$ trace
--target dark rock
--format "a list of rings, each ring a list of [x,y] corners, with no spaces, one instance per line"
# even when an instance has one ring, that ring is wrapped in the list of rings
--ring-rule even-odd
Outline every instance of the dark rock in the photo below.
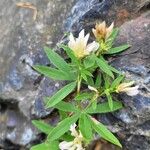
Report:
[[[145,14],[144,14],[136,19],[126,23],[121,26],[120,30],[120,34],[117,41],[119,43],[128,43],[132,45],[133,46],[118,56],[116,56],[115,60],[112,61],[112,64],[120,70],[122,70],[125,74],[127,79],[130,80],[134,80],[139,87],[140,92],[137,96],[131,97],[128,96],[124,94],[119,96],[124,104],[124,108],[113,115],[116,117],[124,123],[124,127],[120,126],[120,128],[124,133],[126,135],[131,135],[126,137],[127,138],[122,140],[125,144],[125,147],[129,149],[130,150],[134,149],[135,150],[148,150],[150,146],[149,126],[147,125],[150,119],[150,90],[149,86],[150,66],[149,67],[150,61],[150,56],[149,49],[150,45],[148,41],[150,41],[149,35],[150,33],[150,14],[149,12]],[[138,141],[136,137],[138,137]]]
[[[47,96],[52,94],[58,89],[53,87],[56,83],[50,80],[48,83],[43,81],[43,77],[34,70],[32,66],[36,64],[46,65],[50,64],[42,48],[46,45],[52,47],[53,47],[63,35],[63,23],[67,17],[67,15],[70,11],[70,9],[73,4],[74,0],[70,0],[69,2],[59,1],[51,0],[53,1],[43,0],[33,0],[27,1],[32,3],[36,7],[38,11],[37,17],[35,21],[33,19],[33,12],[31,9],[18,7],[16,6],[17,0],[13,0],[13,2],[8,0],[1,0],[0,3],[0,57],[0,105],[2,105],[2,108],[0,108],[0,113],[5,112],[0,118],[4,123],[0,125],[0,141],[5,144],[5,139],[6,140],[15,145],[26,145],[31,142],[35,138],[37,133],[31,124],[31,118],[35,113],[37,118],[43,117],[50,114],[51,110],[45,111],[42,100],[45,93],[41,94],[41,90],[47,90]],[[14,104],[17,106],[12,109],[9,106],[13,105]],[[6,109],[2,109],[6,107],[7,105]],[[33,108],[35,108],[34,113]],[[5,150],[5,146],[3,147]]]

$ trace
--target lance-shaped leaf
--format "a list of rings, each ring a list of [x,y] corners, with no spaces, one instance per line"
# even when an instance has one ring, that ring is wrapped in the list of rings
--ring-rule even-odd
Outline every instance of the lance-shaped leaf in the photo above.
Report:
[[[69,112],[78,112],[79,111],[78,108],[75,107],[74,104],[73,104],[66,102],[62,101],[60,102],[56,105],[53,107],[56,108],[62,111]]]
[[[59,150],[59,142],[57,141],[52,141],[54,142],[46,143],[47,142],[39,144],[38,145],[32,146],[30,150]]]
[[[61,101],[74,90],[76,86],[76,82],[73,82],[65,86],[56,93],[51,97],[49,98],[50,97],[45,98],[45,101],[47,101],[46,108],[52,107],[59,103]]]
[[[112,82],[111,87],[113,89],[119,85],[120,83],[124,78],[124,77],[125,76],[121,75],[119,76]]]
[[[32,122],[36,128],[37,128],[41,131],[46,134],[48,134],[52,131],[53,127],[52,126],[48,124],[43,121],[39,120],[32,120]]]
[[[89,119],[86,114],[82,114],[80,118],[79,119],[79,128],[84,138],[88,139],[88,140],[92,139],[93,136],[92,131],[91,124]]]
[[[70,66],[65,62],[63,58],[58,55],[55,51],[47,47],[44,47],[44,50],[49,59],[53,64],[54,65],[60,70],[65,71],[63,72],[68,72],[68,74],[71,70]]]
[[[112,110],[110,109],[109,104],[108,102],[107,102],[100,104],[97,105],[96,109],[92,109],[94,108],[92,106],[90,107],[86,110],[86,113],[93,114],[106,113],[110,112],[115,111],[122,108],[122,103],[120,102],[113,101],[113,106]]]
[[[72,62],[76,64],[80,63],[78,61],[78,60],[74,54],[74,52],[66,45],[62,44],[60,45],[59,46],[59,47],[64,49],[66,52],[69,58],[71,58]]]
[[[95,63],[95,58],[94,57],[96,56],[92,55],[89,55],[91,56],[87,56],[84,60],[83,62],[85,67],[85,68],[89,68],[93,66]]]
[[[113,108],[113,101],[111,96],[108,90],[105,90],[105,93],[108,100],[109,106],[112,111]]]
[[[70,129],[70,126],[77,121],[80,116],[80,114],[78,113],[76,114],[71,117],[69,117],[65,119],[59,123],[58,124],[50,133],[47,138],[48,141],[53,141],[59,138]]]
[[[107,62],[102,59],[103,58],[97,58],[96,56],[96,60],[97,64],[101,70],[111,77],[114,78],[114,76],[111,70],[110,69],[110,68]]]
[[[104,139],[120,147],[122,147],[122,146],[119,141],[106,127],[101,123],[96,120],[91,118],[91,123],[94,130]]]
[[[65,73],[67,72],[60,71],[60,70],[45,66],[37,65],[33,67],[35,68],[34,69],[40,73],[46,76],[47,77],[51,78],[55,80],[75,80],[75,77],[73,75],[69,74]]]
[[[132,46],[128,44],[120,46],[113,48],[109,49],[105,54],[113,54],[121,52],[129,48],[130,47]]]
[[[96,81],[95,80],[95,85],[93,85],[97,88],[99,88],[100,87],[102,82],[102,78],[101,74],[97,74]]]
[[[79,93],[75,98],[75,100],[79,101],[91,99],[93,97],[93,93],[83,92],[84,93]]]
[[[119,30],[118,28],[114,28],[111,34],[107,40],[106,43],[111,46],[113,45],[113,43],[115,40],[118,34]]]

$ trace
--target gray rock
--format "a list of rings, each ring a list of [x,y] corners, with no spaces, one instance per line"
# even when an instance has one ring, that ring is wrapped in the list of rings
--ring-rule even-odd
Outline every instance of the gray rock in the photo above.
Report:
[[[135,150],[148,150],[150,146],[149,143],[150,139],[149,134],[150,127],[149,129],[148,123],[150,119],[150,87],[149,80],[148,80],[150,76],[150,55],[149,51],[150,43],[147,41],[150,41],[150,36],[149,38],[150,30],[150,12],[144,14],[136,19],[128,22],[122,25],[120,29],[120,33],[118,38],[117,43],[127,43],[132,45],[133,46],[126,51],[122,53],[113,60],[112,63],[115,67],[121,70],[125,73],[127,79],[130,80],[134,80],[139,87],[140,92],[137,96],[131,97],[124,94],[120,95],[120,99],[121,99],[124,105],[124,108],[116,113],[113,115],[124,123],[123,127],[121,126],[120,125],[120,130],[126,135],[126,138],[122,141],[124,141],[126,147],[130,150],[134,149]],[[129,134],[131,136],[127,137]],[[134,137],[138,137],[139,141],[138,139]]]
[[[52,47],[56,44],[63,35],[63,24],[73,4],[74,0],[70,0],[69,3],[62,0],[50,0],[52,1],[44,0],[28,0],[38,9],[37,17],[35,21],[33,19],[33,11],[27,8],[17,7],[16,4],[19,0],[8,1],[10,0],[1,0],[0,3],[0,71],[0,105],[2,105],[2,108],[0,108],[1,120],[3,120],[5,124],[0,124],[0,141],[4,142],[7,140],[16,145],[20,145],[24,146],[28,144],[35,139],[37,132],[33,127],[31,123],[31,117],[35,114],[37,118],[43,117],[50,114],[50,110],[46,111],[43,106],[42,102],[43,98],[41,95],[41,90],[47,89],[47,96],[52,94],[59,88],[53,88],[53,84],[54,85],[58,83],[50,80],[49,83],[42,81],[43,77],[35,71],[32,67],[33,65],[38,64],[48,65],[50,63],[47,58],[43,51],[43,47],[46,45]],[[3,108],[5,104],[7,106],[4,114],[2,114]],[[16,105],[12,111],[10,106],[14,104]]]

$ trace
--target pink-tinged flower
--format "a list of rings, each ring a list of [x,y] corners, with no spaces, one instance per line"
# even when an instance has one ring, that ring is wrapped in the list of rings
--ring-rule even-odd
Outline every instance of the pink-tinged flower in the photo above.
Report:
[[[83,30],[79,33],[79,37],[77,38],[74,37],[72,33],[71,33],[69,37],[69,41],[68,45],[70,49],[71,48],[73,51],[76,57],[81,58],[82,58],[88,55],[92,52],[94,52],[98,50],[99,46],[100,45],[96,42],[95,41],[89,44],[87,44],[89,38],[89,34],[88,33],[85,37],[84,32],[84,30]]]
[[[71,135],[75,137],[74,140],[69,142],[65,141],[64,141],[59,144],[59,148],[62,150],[85,150],[82,145],[83,139],[83,137],[80,131],[78,134],[78,131],[76,129],[76,124],[74,124],[70,126]]]
[[[117,87],[116,91],[117,93],[124,92],[128,95],[130,96],[134,96],[138,94],[139,92],[138,88],[139,88],[138,84],[137,86],[133,86],[132,88],[132,86],[134,83],[134,81],[127,83],[122,83]]]
[[[106,22],[104,21],[101,23],[96,23],[95,28],[92,29],[92,31],[94,35],[98,41],[104,40],[108,38],[112,32],[113,31],[114,23],[112,23],[107,29],[106,24]]]

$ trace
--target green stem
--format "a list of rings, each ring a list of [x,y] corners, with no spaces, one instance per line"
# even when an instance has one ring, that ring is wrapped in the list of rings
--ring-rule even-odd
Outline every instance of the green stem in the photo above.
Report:
[[[78,75],[77,88],[77,94],[79,94],[81,86],[81,82],[82,78],[81,79],[80,75]]]
[[[85,109],[86,110],[90,107],[95,100],[98,100],[96,99],[102,96],[102,95],[106,93],[102,92],[101,94],[97,96],[98,97],[94,99],[92,98],[92,99]],[[96,95],[92,96],[94,97]]]

